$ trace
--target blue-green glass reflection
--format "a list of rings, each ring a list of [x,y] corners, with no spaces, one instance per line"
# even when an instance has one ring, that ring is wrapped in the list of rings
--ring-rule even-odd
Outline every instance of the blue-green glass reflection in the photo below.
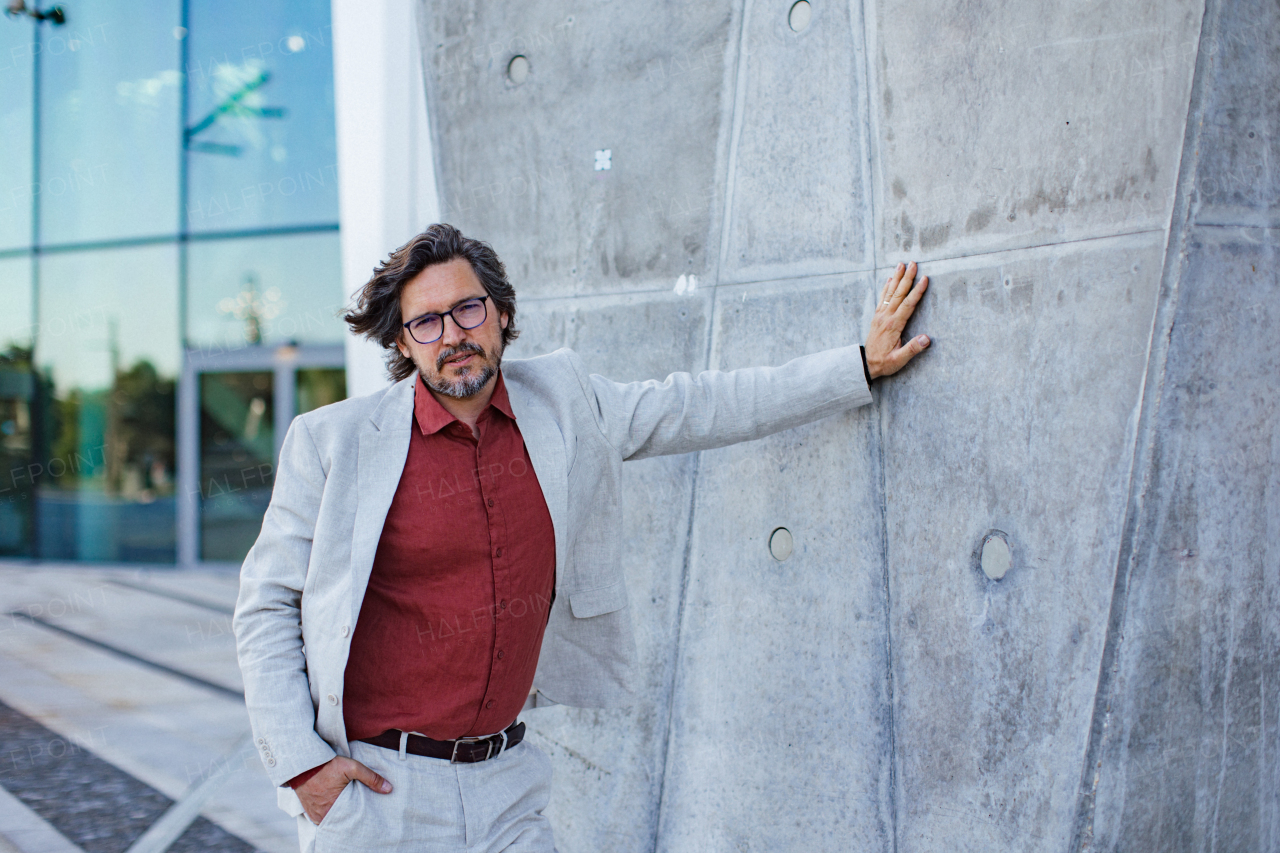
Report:
[[[31,217],[33,185],[32,165],[33,77],[33,64],[35,33],[34,22],[0,20],[0,142],[0,162],[3,166],[3,179],[0,183],[0,250],[29,246],[32,240]]]
[[[31,369],[31,257],[0,258],[0,304],[6,309],[0,313],[0,556],[31,556],[32,550],[34,492],[33,487],[33,406],[35,385]]]
[[[337,315],[343,304],[338,235],[336,231],[311,234],[192,242],[188,250],[187,346],[205,350],[228,350],[256,344],[308,343],[341,343],[346,331]]]
[[[207,561],[242,562],[259,533],[274,483],[274,379],[271,371],[252,372],[214,372],[202,374],[199,379],[200,409],[200,558]]]
[[[0,352],[12,347],[30,348],[33,336],[32,287],[32,255],[22,255],[0,259],[0,306],[4,306],[0,313]]]
[[[185,223],[192,232],[201,232],[335,222],[337,218],[337,196],[331,37],[329,4],[291,0],[191,0],[189,13],[190,27],[188,79],[190,103],[186,122],[190,188]]]
[[[42,447],[48,452],[35,488],[39,556],[46,559],[164,562],[175,561],[175,386],[180,364],[176,245],[61,253],[40,258],[39,324],[35,361],[41,377],[44,411]]]
[[[180,71],[180,4],[175,0],[123,3],[100,0],[78,0],[67,8],[68,23],[60,27],[41,25],[41,150],[40,154],[41,238],[44,244],[72,243],[175,233],[178,225],[178,192],[181,133],[179,114],[182,79]]]

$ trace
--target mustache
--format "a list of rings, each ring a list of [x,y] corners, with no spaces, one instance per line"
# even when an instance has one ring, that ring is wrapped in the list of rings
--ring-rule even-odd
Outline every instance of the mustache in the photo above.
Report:
[[[483,358],[487,358],[483,348],[474,342],[465,342],[456,347],[444,350],[437,356],[436,367],[438,371],[442,370],[447,360],[465,352],[471,352],[476,354]]]

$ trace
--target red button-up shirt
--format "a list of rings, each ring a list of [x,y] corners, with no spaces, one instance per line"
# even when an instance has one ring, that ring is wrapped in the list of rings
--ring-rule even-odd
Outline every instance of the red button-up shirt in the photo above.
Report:
[[[421,733],[439,740],[496,733],[515,721],[530,691],[554,589],[555,547],[550,515],[499,374],[491,401],[476,423],[480,439],[441,406],[419,379],[415,391],[415,427],[399,485],[387,515],[354,636],[345,673],[344,718],[349,741],[396,729]]]

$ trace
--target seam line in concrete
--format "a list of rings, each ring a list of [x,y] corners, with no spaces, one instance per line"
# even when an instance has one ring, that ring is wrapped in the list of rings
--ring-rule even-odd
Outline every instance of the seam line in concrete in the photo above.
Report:
[[[1003,249],[933,258],[919,262],[924,265],[989,258],[993,264],[1004,262],[1009,256],[1041,249],[1073,246],[1145,235],[1166,233],[1166,228],[1145,228],[1119,232]],[[874,273],[890,267],[881,267],[877,264],[872,266],[863,266],[827,272],[798,274],[794,276],[771,276],[765,278],[722,281],[718,269],[715,287],[743,287],[762,284],[824,278],[834,278]],[[661,294],[672,294],[669,286],[631,290],[615,290],[578,294],[569,293],[558,295],[521,297],[522,303],[578,302],[591,299],[634,296],[639,297]],[[1225,227],[1256,227],[1252,226],[1220,226]],[[873,290],[876,281],[872,280]]]
[[[128,651],[18,610],[14,610],[6,614],[12,618],[21,618],[28,621],[119,657],[169,675],[242,702],[244,698],[243,692],[207,680],[195,675],[137,655]]]
[[[1097,788],[1100,783],[1103,743],[1110,723],[1114,671],[1118,668],[1132,567],[1138,557],[1136,540],[1148,494],[1159,478],[1154,468],[1158,421],[1168,355],[1179,296],[1185,240],[1194,215],[1191,199],[1198,170],[1199,142],[1207,95],[1212,83],[1214,55],[1205,47],[1216,43],[1219,7],[1213,0],[1206,0],[1201,24],[1171,216],[1167,234],[1164,264],[1150,333],[1147,364],[1139,394],[1139,418],[1135,432],[1126,503],[1105,636],[1077,796],[1076,821],[1068,841],[1068,853],[1081,853],[1093,847]]]
[[[743,0],[738,49],[731,134],[726,169],[725,194],[721,235],[720,256],[716,272],[717,285],[724,274],[727,264],[733,224],[733,210],[739,142],[743,124],[746,93],[746,75],[748,55],[747,40],[752,0]]]
[[[106,582],[156,596],[185,603],[190,605],[226,615],[234,615],[234,608],[199,599],[189,596],[144,584],[111,578]]]
[[[885,429],[884,421],[885,413],[879,393],[873,391],[874,403],[877,407],[876,427],[879,497],[884,624],[885,628],[885,683],[888,720],[888,786],[887,795],[889,847],[894,853],[898,852],[898,755],[896,743],[896,676],[893,647],[891,582],[886,494],[887,490],[884,443]],[[876,272],[880,269],[876,198],[878,172],[875,167],[879,156],[877,112],[873,102],[874,83],[879,79],[872,59],[877,19],[876,4],[866,4],[850,0],[851,21],[856,9],[862,29],[863,59],[863,95],[865,105],[862,116],[864,136],[864,208],[867,212],[867,257],[871,259],[869,295],[875,308],[879,301]],[[864,319],[863,327],[868,330],[872,317]]]
[[[689,588],[691,579],[692,548],[702,452],[697,452],[693,457],[679,597],[676,614],[676,633],[665,725],[665,738],[657,795],[657,813],[654,828],[653,849],[658,850],[661,843],[667,804],[667,785],[671,765],[670,758],[674,744],[674,719]],[[735,78],[735,94],[728,156],[726,161],[725,198],[722,209],[720,258],[717,264],[706,323],[702,369],[709,369],[716,336],[716,311],[720,283],[725,271],[732,218],[733,191],[745,93],[746,47],[750,14],[751,0],[743,0],[739,28]]]
[[[1222,222],[1196,221],[1192,224],[1196,228],[1205,228],[1239,230],[1269,231],[1274,230],[1280,230],[1280,222],[1274,221],[1269,224],[1240,222]]]

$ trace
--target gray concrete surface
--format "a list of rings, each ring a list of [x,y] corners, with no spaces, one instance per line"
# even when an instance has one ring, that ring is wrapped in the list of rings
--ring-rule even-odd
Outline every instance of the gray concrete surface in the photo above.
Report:
[[[1276,849],[1280,842],[1277,664],[1280,531],[1277,244],[1280,239],[1280,11],[1270,0],[1063,5],[1040,2],[814,2],[811,24],[798,34],[787,25],[791,2],[467,4],[450,0],[418,7],[443,218],[496,246],[518,290],[523,334],[512,355],[575,346],[595,371],[620,380],[768,362],[863,338],[880,285],[898,260],[921,260],[933,286],[910,330],[930,332],[935,346],[901,375],[876,385],[876,406],[749,445],[629,467],[625,534],[642,665],[639,705],[626,713],[538,709],[528,722],[557,763],[553,817],[562,850],[1200,851]],[[993,531],[1010,542],[1012,566],[998,582],[982,574],[978,550]],[[779,563],[766,546],[775,527],[793,532],[795,552]],[[517,85],[504,74],[516,54],[528,58],[529,76]]]
[[[168,813],[172,850],[257,850],[284,853],[297,850],[295,821],[276,808],[274,790],[255,754],[242,751],[250,734],[229,620],[239,581],[234,572],[183,571],[73,565],[0,563],[0,830],[0,851],[6,843],[24,853],[70,850],[125,851]]]

